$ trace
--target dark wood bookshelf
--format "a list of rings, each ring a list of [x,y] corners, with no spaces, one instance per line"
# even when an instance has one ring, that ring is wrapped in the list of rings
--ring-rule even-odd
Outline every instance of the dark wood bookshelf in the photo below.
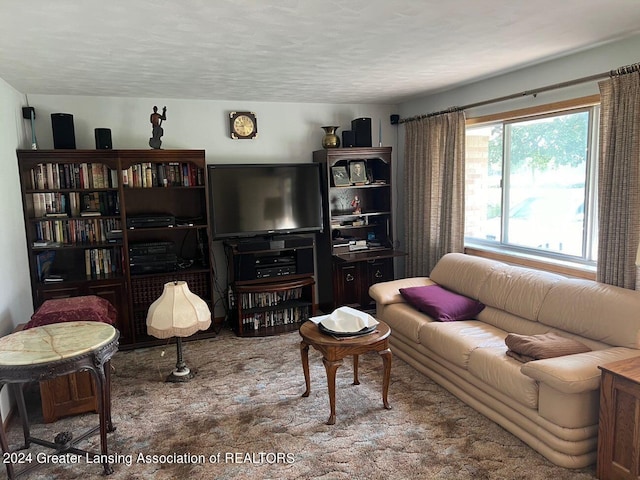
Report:
[[[118,310],[117,328],[121,331],[120,348],[128,349],[165,343],[146,334],[146,313],[150,304],[161,295],[164,283],[175,280],[186,280],[191,290],[202,298],[213,308],[214,284],[209,244],[210,236],[205,154],[203,150],[19,150],[17,154],[21,187],[34,310],[48,299],[94,294],[108,299]],[[155,270],[142,274],[131,273],[129,247],[136,242],[173,242],[178,260],[175,267],[171,264],[168,271]],[[171,226],[128,229],[127,218],[136,215],[151,215],[159,213],[172,215],[177,223]],[[55,252],[49,273],[59,275],[63,281],[48,282],[41,281],[37,259],[43,252]],[[55,244],[40,246],[33,245],[37,240],[41,240],[45,229]],[[86,256],[93,252],[97,256],[93,263],[97,270],[89,274]],[[121,230],[121,238],[107,240],[105,231]],[[78,235],[83,223],[91,240],[79,240]],[[215,335],[213,328],[195,335],[194,339]],[[86,210],[101,211],[101,215],[82,216],[79,212]],[[110,264],[105,255],[120,259],[117,267]],[[71,233],[73,225],[80,230]],[[82,202],[94,202],[88,206]]]

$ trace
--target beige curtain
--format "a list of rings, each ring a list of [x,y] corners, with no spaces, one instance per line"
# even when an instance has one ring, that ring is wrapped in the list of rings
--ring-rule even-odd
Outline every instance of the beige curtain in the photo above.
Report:
[[[462,252],[464,247],[464,168],[465,146],[465,112],[457,111],[407,121],[405,125],[405,158],[404,163],[406,211],[405,216],[406,247],[408,255],[406,263],[406,272],[408,276],[427,276],[440,258],[445,254],[451,252]]]
[[[599,232],[597,281],[632,289],[636,288],[636,256],[640,239],[640,74],[636,65],[630,73],[616,74],[606,80],[599,83],[601,103],[598,197]]]

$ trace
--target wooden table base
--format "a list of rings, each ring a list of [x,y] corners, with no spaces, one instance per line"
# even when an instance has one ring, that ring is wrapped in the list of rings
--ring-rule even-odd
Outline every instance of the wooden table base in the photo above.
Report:
[[[322,354],[327,377],[330,407],[330,414],[327,424],[331,425],[335,424],[336,414],[335,396],[336,392],[336,371],[343,363],[343,358],[347,356],[353,356],[354,385],[359,385],[358,372],[359,355],[370,352],[378,352],[383,361],[383,385],[382,396],[384,408],[389,409],[388,396],[392,358],[392,353],[388,346],[388,338],[390,334],[390,328],[385,323],[380,322],[376,331],[370,334],[354,337],[338,339],[320,332],[317,325],[309,321],[301,326],[300,333],[303,339],[300,344],[301,359],[305,380],[306,389],[302,396],[307,398],[310,393],[310,379],[308,359],[309,346],[312,346]]]

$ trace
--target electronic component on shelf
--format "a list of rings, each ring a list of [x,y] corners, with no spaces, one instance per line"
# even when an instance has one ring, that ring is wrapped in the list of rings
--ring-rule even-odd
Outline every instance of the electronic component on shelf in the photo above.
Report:
[[[137,228],[170,227],[175,226],[175,218],[173,215],[165,214],[149,214],[145,215],[138,215],[127,217],[127,229]]]

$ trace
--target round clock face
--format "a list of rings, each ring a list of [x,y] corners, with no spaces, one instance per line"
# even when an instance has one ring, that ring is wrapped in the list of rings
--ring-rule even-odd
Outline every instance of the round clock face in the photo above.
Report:
[[[246,137],[251,135],[254,131],[255,127],[253,120],[249,117],[245,115],[239,115],[234,119],[233,124],[233,129],[236,134],[240,136]]]

